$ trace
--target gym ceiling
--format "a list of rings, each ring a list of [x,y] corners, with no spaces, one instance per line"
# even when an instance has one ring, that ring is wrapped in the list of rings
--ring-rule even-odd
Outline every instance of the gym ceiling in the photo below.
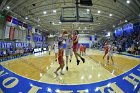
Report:
[[[1,0],[0,3],[0,10],[6,13],[7,14],[17,18],[37,28],[41,28],[46,31],[48,31],[51,33],[55,33],[58,31],[63,30],[67,30],[78,29],[82,33],[100,34],[100,35],[104,33],[104,32],[113,31],[116,27],[120,27],[130,22],[134,23],[135,22],[140,21],[140,0],[92,0],[93,6],[83,6],[79,5],[82,7],[87,7],[87,9],[91,9],[91,13],[93,16],[94,22],[80,22],[82,23],[76,22],[78,23],[72,22],[60,22],[60,19],[62,7],[73,7],[75,6],[74,2],[76,1],[74,0]]]

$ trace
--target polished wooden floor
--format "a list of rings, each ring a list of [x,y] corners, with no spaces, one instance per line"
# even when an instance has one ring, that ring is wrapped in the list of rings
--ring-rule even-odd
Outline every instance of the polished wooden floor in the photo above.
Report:
[[[48,55],[48,53],[46,53],[31,55],[25,57],[19,58],[12,60],[6,61],[8,62],[4,62],[1,64],[10,70],[20,75],[25,77],[43,82],[53,83],[62,84],[79,84],[96,82],[108,79],[121,74],[131,69],[140,63],[139,59],[134,58],[116,54],[114,54],[114,66],[110,61],[110,64],[106,65],[106,59],[102,60],[104,59],[102,58],[104,53],[102,52],[101,51],[88,49],[87,52],[88,53],[84,56],[83,56],[86,60],[87,61],[83,64],[81,61],[80,63],[77,67],[75,58],[73,55],[72,61],[73,62],[69,63],[69,71],[66,71],[64,68],[64,74],[66,75],[62,75],[56,76],[54,73],[54,72],[59,65],[58,66],[58,62],[55,62],[54,54],[52,50],[51,55]],[[65,60],[65,57],[64,58]]]

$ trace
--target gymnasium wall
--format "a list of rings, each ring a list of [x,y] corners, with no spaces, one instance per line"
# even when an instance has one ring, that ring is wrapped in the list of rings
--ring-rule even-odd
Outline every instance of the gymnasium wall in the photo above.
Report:
[[[85,46],[89,48],[90,46],[90,41],[89,36],[91,35],[87,34],[79,34],[79,42],[78,42],[80,46],[80,44],[87,45]]]

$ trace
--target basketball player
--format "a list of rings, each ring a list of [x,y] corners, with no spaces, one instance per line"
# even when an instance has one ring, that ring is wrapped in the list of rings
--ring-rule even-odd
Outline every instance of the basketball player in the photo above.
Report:
[[[58,67],[54,73],[58,76],[58,72],[57,74],[58,70],[62,69],[61,70],[61,75],[64,75],[62,71],[64,67],[64,62],[63,55],[64,53],[63,44],[61,40],[58,44],[59,45],[58,54],[58,61],[60,66]]]
[[[58,43],[56,39],[54,42],[54,49],[55,57],[55,61],[57,61],[58,49]]]
[[[104,48],[105,53],[103,57],[104,60],[104,58],[107,54],[109,49],[108,50],[108,46],[106,42]]]
[[[83,55],[83,46],[84,45],[80,44],[80,55],[84,56]]]
[[[49,56],[51,52],[51,45],[48,46]]]
[[[112,65],[114,65],[113,57],[113,53],[115,49],[114,45],[112,44],[108,45],[108,47],[109,51],[108,49],[107,60],[107,64],[109,64],[109,60],[111,57]]]
[[[78,39],[79,41],[78,31],[76,29],[73,34],[73,51],[77,61],[77,65],[79,65],[80,61],[78,58],[79,56],[83,62],[84,63],[85,63],[85,59],[81,57],[81,55],[77,53],[78,49]]]
[[[72,36],[73,35],[69,34],[67,39],[66,40],[66,47],[65,51],[66,59],[66,69],[68,72],[68,61],[70,55],[70,60],[69,60],[71,63],[72,56],[73,54],[72,49],[73,45]]]
[[[84,48],[84,54],[86,54],[86,46],[85,44],[83,50]]]

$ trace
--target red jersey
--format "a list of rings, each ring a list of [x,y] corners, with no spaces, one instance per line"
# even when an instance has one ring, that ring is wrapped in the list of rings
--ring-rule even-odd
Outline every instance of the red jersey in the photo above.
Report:
[[[78,51],[78,41],[75,42],[75,41],[78,37],[79,36],[75,35],[73,37],[73,51],[76,52]]]
[[[75,35],[73,37],[73,45],[74,45],[78,44],[78,40],[77,42],[74,42],[78,37],[79,36]]]
[[[106,44],[104,48],[106,52],[107,50],[108,52],[109,48]]]
[[[80,45],[80,51],[81,51],[85,50],[83,49],[83,45]]]

